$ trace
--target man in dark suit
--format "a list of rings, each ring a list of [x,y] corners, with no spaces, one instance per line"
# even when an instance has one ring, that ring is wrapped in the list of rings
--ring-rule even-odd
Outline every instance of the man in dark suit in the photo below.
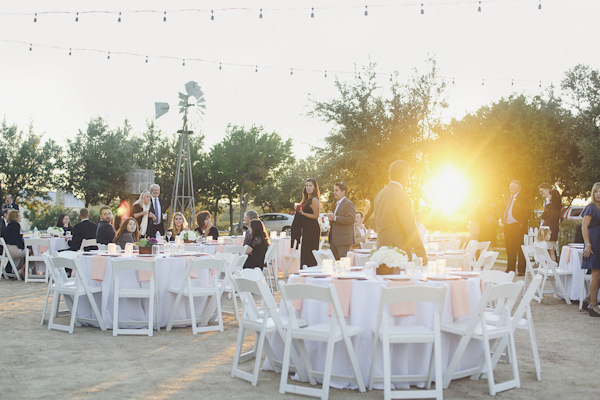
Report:
[[[150,213],[152,213],[148,215],[152,218],[152,214],[155,218],[152,222],[150,219],[148,223],[147,234],[150,237],[155,237],[157,232],[159,232],[161,236],[165,235],[164,221],[167,217],[164,199],[160,197],[160,187],[157,183],[150,186],[151,200]]]
[[[528,221],[531,211],[530,203],[527,197],[521,193],[521,183],[517,180],[512,180],[509,187],[511,195],[506,206],[503,217],[507,258],[507,272],[515,270],[518,255],[518,271],[517,275],[524,276],[526,269],[526,261],[521,246],[523,244],[524,234],[527,233],[528,225]]]
[[[6,197],[6,204],[4,205],[4,209],[8,209],[9,210],[13,209],[15,210],[19,210],[19,208],[18,204],[14,203],[13,200],[12,196],[11,194],[7,194]]]
[[[412,205],[412,201],[404,189],[408,183],[410,174],[410,168],[408,163],[402,160],[397,160],[389,166],[389,184],[379,192],[375,199],[373,207],[377,232],[377,247],[386,246],[391,248],[396,247],[405,251],[410,261],[414,252],[418,257],[422,257],[425,266],[428,260],[425,249],[418,231]]]
[[[334,199],[336,200],[336,207],[333,213],[328,213],[328,218],[330,222],[329,243],[334,256],[336,260],[346,256],[350,246],[354,244],[354,235],[355,205],[346,197],[347,191],[347,185],[342,182],[335,184],[333,192]]]
[[[86,208],[82,208],[79,213],[80,218],[81,222],[75,225],[72,231],[73,237],[71,241],[69,241],[69,250],[74,251],[79,251],[81,244],[84,239],[95,239],[96,237],[97,225],[89,221],[89,210]],[[83,251],[88,251],[93,249],[97,249],[97,246],[85,247]]]

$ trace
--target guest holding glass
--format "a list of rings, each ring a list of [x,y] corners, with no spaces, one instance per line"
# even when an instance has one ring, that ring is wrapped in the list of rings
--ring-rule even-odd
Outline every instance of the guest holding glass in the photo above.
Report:
[[[25,269],[25,261],[26,251],[22,234],[21,233],[21,215],[19,210],[15,209],[11,209],[8,213],[7,220],[8,224],[3,230],[2,235],[7,245],[7,249],[16,264],[18,272],[12,272],[14,273],[18,273],[22,279],[24,279]]]
[[[151,201],[151,194],[147,191],[143,191],[140,195],[139,199],[133,204],[132,211],[132,215],[138,223],[141,237],[146,237],[149,225],[155,218],[154,214],[150,213]]]
[[[292,223],[291,246],[294,247],[294,242],[299,243],[301,239],[301,257],[300,261],[302,266],[316,266],[317,263],[312,251],[319,249],[319,244],[321,236],[321,229],[318,221],[320,208],[320,192],[318,184],[314,178],[307,178],[302,194],[302,200],[296,209],[296,214]]]
[[[131,217],[121,223],[120,227],[115,237],[114,242],[118,245],[123,249],[125,248],[125,244],[138,242],[140,238],[139,226],[135,218]]]
[[[58,218],[58,220],[56,226],[63,229],[64,233],[67,234],[67,232],[71,233],[73,228],[73,227],[70,222],[70,218],[68,214],[64,213],[61,213]]]
[[[355,244],[362,243],[366,242],[369,232],[364,225],[365,215],[362,210],[356,210],[355,217],[354,230]]]
[[[201,236],[206,237],[212,237],[213,240],[216,240],[219,236],[218,230],[213,224],[211,220],[211,213],[208,211],[202,211],[197,214],[196,220],[197,226],[196,230]]]
[[[598,293],[600,286],[600,182],[596,182],[592,188],[591,200],[582,213],[583,218],[582,227],[582,233],[585,245],[583,255],[581,269],[591,269],[592,277],[590,284],[589,297],[582,303],[587,304],[588,313],[592,317],[600,317],[600,309],[598,306]]]
[[[174,241],[176,236],[180,234],[183,230],[188,230],[188,224],[186,219],[184,215],[180,212],[175,212],[169,228],[166,232],[167,241]]]
[[[270,244],[270,240],[265,225],[259,220],[251,220],[250,225],[251,236],[250,241],[246,250],[248,257],[242,268],[253,268],[258,267],[262,269],[265,267],[265,255]]]

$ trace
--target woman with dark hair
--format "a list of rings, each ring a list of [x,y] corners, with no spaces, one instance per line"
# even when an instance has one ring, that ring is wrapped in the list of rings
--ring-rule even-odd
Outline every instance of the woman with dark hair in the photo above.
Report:
[[[242,268],[253,268],[258,267],[262,269],[265,267],[265,255],[270,244],[270,240],[266,229],[261,220],[252,220],[250,223],[250,228],[251,234],[250,241],[246,250],[248,257]]]
[[[56,226],[63,229],[64,233],[68,232],[67,231],[71,232],[73,228],[70,222],[70,218],[68,214],[64,213],[61,213],[58,218],[58,220]]]
[[[314,178],[307,178],[303,191],[301,203],[297,210],[292,226],[293,235],[292,240],[292,248],[295,239],[301,239],[301,266],[316,266],[317,263],[312,252],[314,250],[318,250],[321,234],[320,226],[318,221],[320,208],[320,193],[318,185]]]
[[[22,279],[24,279],[25,269],[25,261],[26,251],[20,225],[21,219],[20,210],[13,209],[9,211],[7,219],[8,224],[2,231],[2,236],[4,239],[7,246],[7,249],[17,266],[18,272]]]
[[[560,193],[555,189],[549,190],[549,202],[544,206],[544,210],[541,216],[541,226],[548,226],[551,231],[551,236],[549,241],[547,241],[548,247],[548,251],[552,260],[556,262],[557,260],[556,255],[558,234],[559,232],[559,223],[562,207],[562,201]]]
[[[196,231],[201,235],[205,237],[211,236],[215,241],[219,236],[218,229],[214,226],[211,220],[211,213],[208,211],[202,211],[197,214],[196,220],[197,226]]]
[[[121,247],[121,249],[124,249],[126,243],[131,243],[138,242],[140,238],[139,226],[136,219],[131,217],[121,223],[120,227],[114,239],[114,243],[115,243]]]
[[[582,227],[582,232],[585,244],[581,266],[582,269],[591,269],[592,273],[592,278],[590,284],[589,297],[583,302],[588,305],[587,309],[590,316],[595,317],[600,317],[600,309],[598,306],[598,293],[600,286],[600,182],[596,182],[592,187],[591,202],[586,207],[582,213],[583,218]]]

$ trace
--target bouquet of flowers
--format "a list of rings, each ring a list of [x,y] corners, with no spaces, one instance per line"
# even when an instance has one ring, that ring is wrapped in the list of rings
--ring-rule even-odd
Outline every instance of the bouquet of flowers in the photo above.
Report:
[[[392,248],[388,248],[387,246],[383,246],[378,249],[371,251],[370,261],[380,264],[384,264],[388,267],[393,268],[404,268],[408,261],[408,257],[406,253],[402,250],[396,247]]]
[[[51,236],[61,236],[63,233],[63,229],[59,227],[53,226],[55,227],[50,227],[47,229],[47,233]]]
[[[196,232],[195,231],[188,230],[181,232],[181,238],[182,236],[184,240],[191,241],[196,241],[198,238],[198,236]]]
[[[158,244],[158,241],[154,238],[141,238],[139,242],[139,247],[151,247],[154,245]]]

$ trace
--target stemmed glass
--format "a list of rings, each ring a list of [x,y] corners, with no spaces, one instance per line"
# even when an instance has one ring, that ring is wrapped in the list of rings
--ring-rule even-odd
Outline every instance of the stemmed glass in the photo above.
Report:
[[[171,232],[170,230],[166,232],[167,240],[167,241],[171,242],[170,241],[172,234],[172,230]]]

